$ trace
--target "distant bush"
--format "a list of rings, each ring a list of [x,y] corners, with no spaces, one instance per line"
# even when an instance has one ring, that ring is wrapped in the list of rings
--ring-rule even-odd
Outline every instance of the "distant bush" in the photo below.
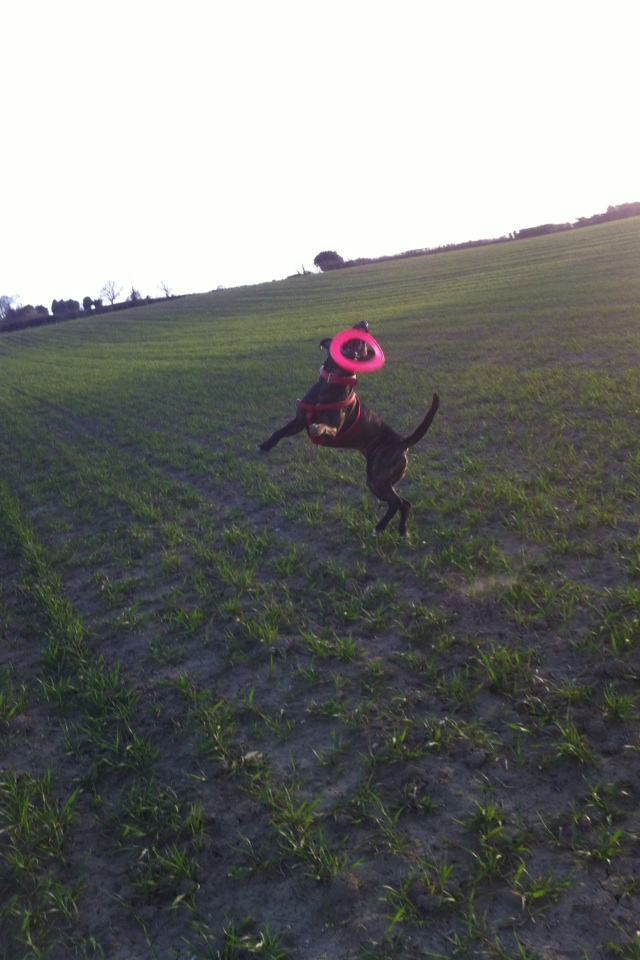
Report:
[[[574,226],[580,227],[598,224],[599,223],[622,219],[635,216],[640,216],[640,202],[626,203],[614,206],[610,205],[605,213],[597,214],[590,217],[579,217]]]
[[[327,271],[341,268],[346,265],[344,259],[335,251],[326,250],[319,253],[314,259],[314,265],[324,272]]]
[[[33,326],[37,326],[48,323],[53,322],[48,310],[45,306],[41,305],[34,306],[28,304],[23,306],[19,306],[15,308],[9,308],[0,319],[0,332],[8,332]]]
[[[76,315],[80,312],[80,302],[72,299],[64,300],[60,300],[53,300],[51,307],[51,312],[55,318],[64,318]]]
[[[573,227],[572,223],[567,222],[562,224],[556,224],[550,223],[522,229],[515,234],[516,239],[523,239],[569,230]]]

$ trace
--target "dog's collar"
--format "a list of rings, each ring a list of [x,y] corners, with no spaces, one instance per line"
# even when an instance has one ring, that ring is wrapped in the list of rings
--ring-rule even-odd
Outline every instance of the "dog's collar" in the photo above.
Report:
[[[353,385],[357,384],[357,376],[354,374],[346,376],[342,376],[328,372],[322,366],[320,369],[320,376],[330,384],[343,385]]]

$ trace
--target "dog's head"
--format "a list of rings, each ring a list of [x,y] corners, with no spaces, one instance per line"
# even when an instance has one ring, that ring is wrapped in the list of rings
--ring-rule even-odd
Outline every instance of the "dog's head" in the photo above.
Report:
[[[374,352],[370,346],[360,339],[356,335],[353,340],[348,340],[342,347],[341,353],[348,359],[356,361],[366,361]],[[327,371],[332,372],[341,371],[346,372],[333,359],[329,353],[329,349],[332,338],[324,338],[320,343],[320,348],[327,350],[328,355],[324,366]],[[361,321],[353,326],[354,331],[359,331],[368,332],[368,321]]]

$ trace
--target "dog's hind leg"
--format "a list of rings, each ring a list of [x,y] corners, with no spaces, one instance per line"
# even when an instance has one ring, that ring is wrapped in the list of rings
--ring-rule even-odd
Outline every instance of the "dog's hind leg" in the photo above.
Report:
[[[411,508],[411,503],[399,495],[394,485],[404,477],[408,460],[406,451],[397,449],[391,457],[389,450],[380,450],[369,459],[367,466],[367,482],[370,490],[376,497],[387,504],[388,508],[386,513],[376,526],[373,534],[381,533],[387,526],[396,513],[400,510],[400,523],[399,530],[403,539],[407,534],[407,523]]]
[[[389,490],[384,493],[380,490],[375,488],[369,482],[369,487],[376,496],[388,505],[387,512],[375,527],[373,533],[376,535],[384,530],[399,510],[400,512],[400,522],[399,529],[400,535],[405,539],[407,535],[407,525],[408,519],[411,509],[411,502],[399,496],[399,495],[393,486],[389,486]]]

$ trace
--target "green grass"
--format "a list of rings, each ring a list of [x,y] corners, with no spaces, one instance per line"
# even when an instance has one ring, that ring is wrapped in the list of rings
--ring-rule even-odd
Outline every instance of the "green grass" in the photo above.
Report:
[[[559,235],[162,302],[135,311],[2,335],[0,345],[0,934],[8,957],[305,958],[541,957],[598,958],[637,956],[640,759],[640,444],[640,218]],[[443,402],[428,437],[413,449],[403,490],[414,505],[407,542],[393,529],[371,538],[382,507],[368,495],[360,455],[319,449],[298,436],[260,458],[254,446],[285,420],[317,372],[319,339],[363,318],[386,350],[387,364],[374,376],[361,378],[359,394],[395,427],[408,433],[422,419],[435,390]]]

